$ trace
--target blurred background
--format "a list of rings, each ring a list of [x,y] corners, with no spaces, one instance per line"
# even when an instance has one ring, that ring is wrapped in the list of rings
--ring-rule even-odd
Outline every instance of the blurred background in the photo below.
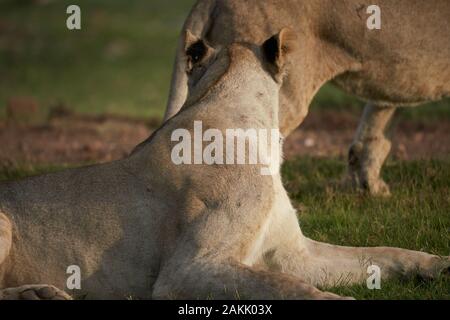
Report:
[[[2,0],[0,6],[0,164],[10,165],[20,163],[80,163],[111,160],[122,156],[160,124],[166,103],[178,34],[194,0],[98,0],[94,1]],[[363,103],[327,84],[316,97],[306,123],[286,143],[287,156],[301,154],[344,157],[361,113]],[[449,147],[441,140],[448,141],[450,128],[450,102],[446,100],[429,106],[400,110],[394,135],[397,143],[392,156],[403,159],[447,156]],[[82,30],[71,31],[66,28],[66,6],[75,3],[81,7]]]

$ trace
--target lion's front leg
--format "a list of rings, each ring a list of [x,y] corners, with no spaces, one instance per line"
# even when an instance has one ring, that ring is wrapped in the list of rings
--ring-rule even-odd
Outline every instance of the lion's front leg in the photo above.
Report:
[[[398,248],[384,247],[347,247],[318,242],[304,237],[281,248],[271,256],[271,264],[283,272],[302,277],[310,283],[324,287],[330,287],[343,284],[348,285],[352,284],[365,283],[369,275],[368,266],[376,266],[380,268],[380,277],[384,280],[395,278],[419,278],[428,280],[434,279],[443,273],[447,274],[450,267],[450,258],[437,256],[422,252]]]
[[[178,261],[176,269],[169,265],[163,270],[154,287],[153,299],[260,299],[264,300],[273,299],[294,299],[309,300],[313,299],[326,300],[346,300],[351,298],[341,296],[328,292],[322,291],[297,277],[284,273],[266,271],[244,265],[232,259],[215,260],[202,258],[202,261],[187,260],[183,261]]]
[[[258,242],[259,235],[266,230],[263,223],[255,218],[251,221],[252,226],[258,225],[258,230],[253,230],[256,236],[249,236],[249,232],[240,220],[230,224],[194,225],[186,231],[185,238],[178,241],[175,251],[163,265],[153,290],[153,298],[160,299],[170,298],[179,299],[267,299],[348,299],[331,293],[322,291],[302,279],[301,275],[295,275],[283,273],[278,270],[265,270],[258,264],[253,263],[249,256]],[[215,217],[205,220],[209,222],[219,215],[215,211]],[[208,231],[199,237],[200,230]],[[214,233],[208,232],[215,229]]]

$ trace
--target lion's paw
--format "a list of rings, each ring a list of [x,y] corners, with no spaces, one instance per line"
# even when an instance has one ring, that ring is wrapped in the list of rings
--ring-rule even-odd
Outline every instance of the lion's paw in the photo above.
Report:
[[[4,300],[72,300],[71,296],[65,292],[53,286],[49,285],[26,285],[21,287],[11,288],[5,289],[0,291],[0,298]]]

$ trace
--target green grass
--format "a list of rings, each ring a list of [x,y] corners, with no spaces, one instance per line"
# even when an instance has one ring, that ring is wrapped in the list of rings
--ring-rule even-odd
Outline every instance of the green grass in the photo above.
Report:
[[[285,164],[283,172],[285,183],[293,201],[300,207],[300,219],[303,232],[309,237],[319,241],[352,246],[392,246],[425,251],[440,255],[450,255],[450,161],[434,161],[392,162],[387,164],[384,171],[384,177],[391,187],[392,197],[388,199],[373,198],[360,195],[341,192],[330,186],[341,178],[346,169],[344,163],[338,160],[302,158]],[[353,296],[359,299],[450,299],[450,279],[443,277],[433,283],[420,283],[413,281],[393,281],[382,283],[382,290],[369,290],[363,285],[331,289],[336,293]]]
[[[0,3],[1,21],[7,28],[0,35],[0,99],[0,114],[4,114],[6,102],[11,96],[24,96],[33,97],[39,104],[44,114],[51,106],[62,103],[73,110],[84,113],[111,113],[137,117],[162,117],[167,97],[178,34],[194,0],[180,0],[176,1],[154,0],[147,1],[131,0],[75,1],[81,7],[82,21],[82,30],[70,31],[66,28],[66,7],[74,1],[58,0],[44,6],[18,5],[15,0]]]
[[[391,187],[393,195],[388,199],[371,198],[360,195],[341,192],[330,186],[332,182],[341,178],[345,170],[345,164],[341,160],[309,158],[300,158],[286,163],[283,168],[284,181],[295,206],[299,208],[302,230],[307,236],[320,241],[353,246],[392,246],[425,251],[441,255],[450,255],[450,160],[402,162],[389,162],[384,171],[384,177]],[[363,285],[330,289],[342,295],[353,296],[358,299],[450,299],[450,278],[442,277],[434,282],[422,283],[413,280],[381,282],[381,290],[369,290]],[[63,168],[57,166],[29,167],[0,169],[0,180],[16,179],[51,171]]]
[[[17,180],[33,176],[60,171],[66,169],[73,167],[74,166],[58,165],[45,165],[41,166],[25,165],[14,165],[12,166],[0,166],[0,181]]]
[[[160,118],[163,114],[168,94],[171,72],[178,35],[194,0],[179,0],[175,1],[161,0],[83,0],[75,1],[63,0],[53,1],[46,5],[37,6],[23,4],[31,1],[6,0],[0,3],[0,117],[5,115],[5,105],[11,97],[24,96],[33,98],[40,106],[41,114],[45,115],[51,107],[60,104],[80,113],[110,113],[142,118],[155,117]],[[349,109],[358,112],[362,103],[330,85],[326,85],[314,100],[313,107],[320,109]],[[431,108],[410,109],[405,111],[406,116],[416,118],[450,118],[450,102],[448,100],[436,104]],[[66,27],[66,7],[74,2],[80,5],[82,12],[82,31],[69,31]]]

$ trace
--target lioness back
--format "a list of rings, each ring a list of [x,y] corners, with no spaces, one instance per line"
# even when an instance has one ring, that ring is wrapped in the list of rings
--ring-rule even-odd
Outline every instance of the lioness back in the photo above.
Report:
[[[369,16],[366,12],[367,7],[357,0],[286,0],[282,1],[276,0],[216,0],[211,18],[204,33],[213,46],[225,45],[235,41],[260,42],[287,25],[299,33],[299,43],[305,51],[314,50],[315,42],[311,38],[337,46],[362,64],[358,72],[347,72],[336,78],[335,82],[345,90],[368,100],[395,105],[405,105],[440,99],[450,94],[450,16],[450,2],[445,0],[424,1],[420,0],[381,0],[376,2],[381,10],[381,30],[369,30],[366,23]],[[326,60],[326,53],[319,52],[323,56]],[[199,2],[211,2],[211,0],[202,0]],[[298,55],[299,59],[308,55]]]

